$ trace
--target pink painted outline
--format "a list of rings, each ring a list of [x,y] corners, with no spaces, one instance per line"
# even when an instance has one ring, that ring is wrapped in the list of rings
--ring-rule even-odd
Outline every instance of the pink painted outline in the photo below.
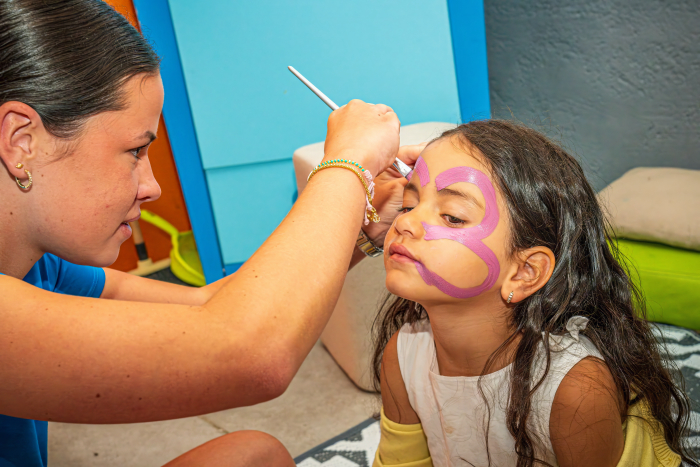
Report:
[[[430,182],[430,176],[428,167],[425,161],[419,156],[414,166],[414,170],[408,173],[406,177],[410,182],[414,173],[418,175],[422,187],[423,187]]]
[[[439,191],[450,185],[460,182],[472,183],[479,188],[485,198],[485,214],[480,224],[468,228],[458,229],[421,223],[426,231],[425,241],[445,239],[458,242],[470,249],[485,262],[488,268],[487,276],[481,285],[469,288],[461,288],[449,283],[442,277],[428,269],[422,263],[415,261],[416,268],[426,284],[434,286],[444,293],[455,298],[465,299],[479,295],[494,285],[500,273],[500,266],[496,255],[481,240],[490,235],[495,229],[499,220],[499,216],[495,190],[491,182],[483,172],[470,167],[461,166],[449,169],[436,176],[436,189]]]

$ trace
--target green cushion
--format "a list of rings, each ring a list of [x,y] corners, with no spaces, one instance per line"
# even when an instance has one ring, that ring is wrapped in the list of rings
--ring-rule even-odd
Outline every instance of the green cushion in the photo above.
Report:
[[[642,290],[646,299],[647,309],[647,318],[651,321],[661,322],[698,330],[700,326],[700,252],[683,249],[655,243],[618,239],[618,246],[631,268],[632,281]]]

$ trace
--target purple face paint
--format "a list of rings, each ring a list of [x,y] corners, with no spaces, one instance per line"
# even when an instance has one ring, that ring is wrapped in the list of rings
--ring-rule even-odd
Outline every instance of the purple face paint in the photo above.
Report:
[[[410,182],[414,173],[418,175],[422,187],[423,187],[430,182],[430,176],[427,164],[425,162],[420,156],[416,162],[414,168],[406,177]]]
[[[490,235],[495,229],[499,220],[499,216],[494,187],[486,175],[479,170],[469,167],[460,166],[449,169],[436,176],[436,189],[439,191],[450,185],[460,182],[472,183],[479,188],[485,198],[485,214],[480,224],[472,227],[461,229],[430,225],[423,222],[423,226],[426,231],[425,240],[429,241],[443,239],[452,240],[460,243],[470,249],[485,262],[488,267],[487,277],[481,285],[469,288],[461,288],[451,284],[437,274],[429,270],[420,262],[415,262],[418,272],[426,283],[434,286],[444,293],[455,298],[465,299],[476,296],[491,288],[495,284],[500,272],[500,267],[496,255],[481,240]]]

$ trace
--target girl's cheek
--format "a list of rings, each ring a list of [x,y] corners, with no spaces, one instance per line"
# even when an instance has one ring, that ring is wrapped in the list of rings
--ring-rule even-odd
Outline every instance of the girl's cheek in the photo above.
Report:
[[[426,267],[439,275],[448,282],[454,285],[462,288],[475,287],[481,284],[486,278],[488,274],[488,266],[479,256],[467,247],[458,243],[447,240],[436,240],[438,241],[426,242],[428,246],[425,251],[423,261]],[[434,242],[434,246],[429,244]]]

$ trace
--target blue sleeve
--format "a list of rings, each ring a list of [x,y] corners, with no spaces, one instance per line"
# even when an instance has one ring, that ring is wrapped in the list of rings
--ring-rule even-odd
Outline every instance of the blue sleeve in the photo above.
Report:
[[[55,283],[54,292],[70,295],[99,298],[104,289],[106,277],[103,268],[77,265],[68,262],[53,255],[47,254],[44,257],[48,266],[55,274]]]

